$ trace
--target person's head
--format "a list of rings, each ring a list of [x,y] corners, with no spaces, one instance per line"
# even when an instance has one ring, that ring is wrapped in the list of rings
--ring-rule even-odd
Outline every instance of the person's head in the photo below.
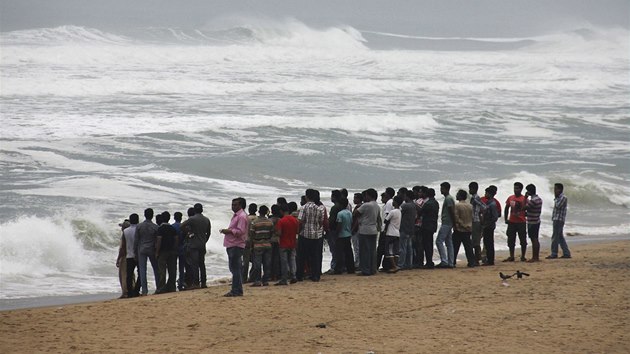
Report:
[[[449,195],[450,190],[450,186],[451,187],[449,182],[444,182],[440,184],[440,191],[443,196]]]
[[[420,191],[419,189],[418,197],[423,199],[428,197],[428,190],[429,188],[425,186],[420,186]]]
[[[563,193],[564,187],[562,183],[555,183],[554,186],[554,193],[555,197],[558,197]]]
[[[366,201],[376,201],[378,197],[378,193],[375,189],[371,188],[370,188],[366,190],[366,195],[369,200],[366,199]]]
[[[190,207],[192,208],[188,208],[187,211],[187,216],[190,217],[194,216],[195,214],[194,208]]]
[[[281,205],[275,204],[271,206],[271,215],[274,217],[281,217],[282,215],[281,209],[280,206]]]
[[[139,223],[139,215],[135,213],[134,213],[129,216],[129,220],[131,225],[135,225]]]
[[[468,194],[465,190],[462,189],[458,190],[458,191],[456,195],[456,200],[461,201],[467,200]]]
[[[280,210],[283,216],[284,215],[290,215],[291,211],[290,210],[289,203],[286,204],[280,205],[279,206]]]
[[[485,196],[488,198],[494,198],[497,192],[497,190],[496,186],[492,185],[485,189]]]
[[[193,207],[195,211],[196,214],[200,214],[203,213],[203,207],[201,203],[196,203]]]
[[[469,192],[472,196],[473,195],[478,193],[478,187],[479,189],[478,183],[473,181],[469,183]]]
[[[363,203],[363,194],[361,193],[354,193],[353,199],[353,203],[356,205],[359,205]]]
[[[435,198],[436,192],[435,193],[435,189],[432,188],[428,188],[427,191],[427,197],[431,199]]]
[[[306,195],[302,195],[300,199],[300,205],[303,206],[307,203],[307,200]]]
[[[515,182],[514,185],[514,195],[516,196],[520,196],[522,193],[523,188],[523,184],[520,182]]]
[[[493,191],[493,195],[496,195],[498,192],[498,188],[494,185],[490,185],[489,188]]]
[[[347,209],[349,202],[347,198],[343,197],[342,197],[339,202],[339,206],[343,209]]]
[[[397,195],[403,198],[404,199],[406,192],[407,194],[408,189],[406,187],[402,187],[398,189]]]
[[[151,220],[153,218],[154,214],[154,212],[152,208],[147,208],[146,210],[145,208],[144,215],[146,220]]]
[[[346,198],[347,200],[348,196],[348,190],[345,188],[343,188],[339,191],[341,191],[342,197]]]
[[[298,207],[296,202],[289,202],[287,206],[290,213],[292,213],[298,210]]]
[[[395,195],[397,196],[394,196],[392,204],[394,208],[399,208],[402,203],[403,203],[403,199],[399,195]]]
[[[168,223],[170,220],[171,215],[170,214],[168,211],[164,211],[163,213],[162,211],[161,218],[163,223]]]
[[[341,191],[339,190],[333,190],[331,193],[331,202],[333,203],[337,203],[342,197]]]
[[[404,197],[404,201],[407,202],[412,202],[414,200],[415,194],[413,190],[407,190]]]
[[[390,198],[393,198],[395,196],[395,192],[394,188],[390,187],[388,187],[384,190],[386,191],[384,192],[388,194]]]
[[[386,203],[391,199],[391,198],[387,192],[383,192],[382,194],[381,192],[381,202],[385,204]]]
[[[155,217],[156,221],[155,219],[156,224],[160,225],[162,222],[162,218],[161,214],[157,214]]]
[[[420,192],[420,188],[422,187],[417,185],[413,187],[412,190],[414,193],[414,199],[415,199],[419,198]]]
[[[286,198],[282,197],[278,197],[277,200],[276,204],[279,205],[286,205],[287,203],[287,202]]]
[[[124,230],[130,226],[131,224],[130,225],[130,220],[128,219],[126,219],[121,223],[118,225],[120,226],[122,230]]]
[[[315,190],[310,188],[305,191],[306,202],[315,202],[316,196]]]
[[[250,215],[256,215],[257,211],[258,211],[258,207],[256,203],[250,203],[248,209],[249,216]]]
[[[321,199],[320,192],[317,190],[315,190],[314,193],[314,198],[313,202],[317,205],[321,205],[322,204]]]
[[[239,197],[232,199],[232,203],[231,208],[234,213],[236,213],[246,208],[246,202],[245,198]]]
[[[528,184],[525,188],[527,192],[526,191],[526,195],[531,196],[537,195],[536,194],[536,186],[533,184]]]
[[[261,205],[263,206],[260,206],[258,211],[260,216],[262,217],[266,217],[267,216],[269,212],[269,208],[265,205]]]
[[[175,221],[177,222],[181,222],[183,216],[181,212],[175,212],[173,216]]]

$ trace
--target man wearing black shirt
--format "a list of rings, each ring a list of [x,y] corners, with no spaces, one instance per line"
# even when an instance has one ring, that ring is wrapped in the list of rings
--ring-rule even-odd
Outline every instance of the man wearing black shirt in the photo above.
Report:
[[[161,215],[161,223],[158,228],[156,243],[156,256],[158,263],[159,279],[156,294],[176,291],[176,282],[177,276],[176,272],[177,268],[178,244],[176,229],[168,223],[170,219],[170,212],[164,211]],[[168,281],[166,281],[166,273],[168,269]]]

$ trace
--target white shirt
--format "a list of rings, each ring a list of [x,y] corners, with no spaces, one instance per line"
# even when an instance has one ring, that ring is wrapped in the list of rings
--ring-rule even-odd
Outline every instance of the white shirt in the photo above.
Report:
[[[135,258],[134,245],[136,229],[137,224],[133,224],[124,230],[123,229],[123,234],[125,238],[126,244],[126,258]]]
[[[394,209],[393,206],[393,199],[389,199],[385,204],[382,209],[382,219],[385,220],[389,212],[390,212]]]
[[[401,213],[400,209],[392,209],[388,214],[385,220],[389,220],[389,225],[387,226],[387,230],[386,235],[388,236],[392,236],[399,237],[400,235],[399,230],[401,222]]]

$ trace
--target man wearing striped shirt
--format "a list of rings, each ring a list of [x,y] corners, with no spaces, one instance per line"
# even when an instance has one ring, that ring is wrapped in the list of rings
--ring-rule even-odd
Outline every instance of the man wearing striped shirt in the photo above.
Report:
[[[532,243],[532,258],[527,262],[539,262],[539,257],[540,245],[539,240],[540,218],[543,202],[536,192],[536,186],[532,184],[526,185],[526,195],[529,199],[525,207],[527,223],[527,233]]]
[[[271,272],[271,258],[272,248],[271,239],[274,234],[274,225],[271,219],[267,217],[269,210],[267,206],[263,205],[259,208],[259,216],[250,222],[249,231],[249,237],[252,242],[253,268],[254,282],[252,286],[256,287],[269,285],[269,281]],[[262,277],[260,273],[264,270]]]
[[[304,265],[308,263],[310,270],[310,279],[315,282],[320,281],[321,271],[321,256],[323,241],[324,207],[316,205],[315,201],[319,199],[319,192],[313,189],[307,189],[305,195],[306,203],[300,211],[298,217],[300,224],[301,237],[299,242],[301,243],[298,248],[297,271],[296,269],[297,280],[302,281],[304,277]]]
[[[554,259],[558,258],[558,247],[559,245],[562,249],[563,254],[561,258],[571,258],[571,254],[563,234],[563,228],[565,223],[567,211],[567,206],[568,202],[566,197],[563,192],[563,184],[559,183],[555,183],[554,188],[554,195],[555,195],[553,212],[552,214],[553,230],[551,248],[551,253],[546,259]]]

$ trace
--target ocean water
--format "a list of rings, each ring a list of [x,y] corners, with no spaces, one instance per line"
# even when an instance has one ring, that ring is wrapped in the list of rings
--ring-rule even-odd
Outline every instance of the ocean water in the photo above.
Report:
[[[312,29],[296,20],[211,30],[184,30],[172,28],[143,28],[117,33],[75,26],[1,32],[0,87],[0,299],[118,292],[115,262],[120,234],[117,224],[133,212],[141,214],[144,208],[184,212],[193,203],[202,202],[213,226],[207,263],[209,279],[228,275],[225,253],[218,230],[229,223],[231,199],[240,195],[257,204],[272,204],[278,195],[297,201],[307,187],[318,188],[326,197],[331,189],[346,187],[353,193],[363,189],[423,185],[438,189],[441,181],[450,181],[454,192],[476,179],[483,188],[492,183],[499,187],[498,199],[504,203],[515,181],[536,184],[544,201],[542,238],[549,238],[553,182],[564,182],[570,208],[566,231],[576,238],[598,235],[625,237],[630,233],[630,35],[626,29],[583,28],[528,38],[435,38],[355,29],[348,26]],[[505,248],[504,227],[499,226],[496,235],[497,248]]]

